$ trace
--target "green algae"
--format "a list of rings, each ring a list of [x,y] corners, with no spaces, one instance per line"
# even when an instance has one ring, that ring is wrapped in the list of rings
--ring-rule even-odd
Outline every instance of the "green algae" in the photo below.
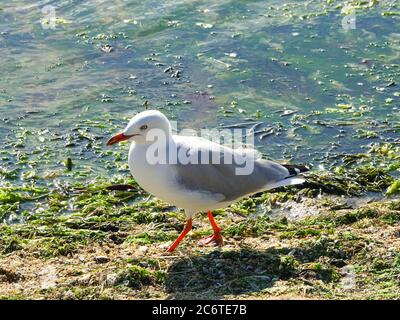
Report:
[[[143,286],[147,286],[153,284],[160,283],[164,282],[165,275],[162,271],[158,270],[152,272],[145,268],[135,265],[133,265],[119,272],[117,283],[130,287],[137,289]]]
[[[189,297],[268,297],[283,294],[322,298],[398,299],[399,254],[397,245],[399,217],[398,186],[400,151],[398,143],[399,124],[397,81],[400,70],[398,64],[397,3],[393,1],[312,1],[305,6],[295,1],[269,1],[223,1],[210,6],[204,2],[183,1],[179,7],[169,0],[162,4],[129,1],[114,3],[112,20],[103,4],[88,3],[86,7],[59,4],[62,11],[54,29],[42,29],[40,11],[30,10],[23,14],[6,5],[2,6],[2,39],[5,61],[0,67],[4,76],[0,81],[0,144],[0,254],[2,260],[24,254],[39,259],[43,265],[55,259],[71,259],[76,255],[88,253],[92,247],[111,245],[110,252],[128,247],[134,255],[137,245],[153,249],[152,258],[116,260],[107,264],[117,276],[113,283],[94,281],[62,284],[53,290],[30,290],[35,297],[94,299],[122,297],[150,298],[181,298],[184,291]],[[164,244],[175,239],[184,224],[183,213],[156,199],[151,199],[129,176],[126,145],[106,150],[105,143],[135,113],[149,107],[160,109],[173,119],[195,128],[227,126],[255,119],[262,122],[255,146],[268,157],[313,164],[314,168],[303,187],[281,189],[257,195],[216,213],[231,248],[226,251],[201,251],[195,243],[181,243],[186,256],[171,264],[163,261]],[[323,212],[307,206],[308,217],[273,219],[268,215],[286,203],[301,203],[311,198]],[[381,200],[355,208],[332,197],[365,197],[372,193]],[[340,27],[341,19],[353,9],[357,15],[357,29],[345,31]],[[356,281],[349,291],[343,284],[343,267],[349,267]],[[194,240],[211,232],[199,214],[198,220],[204,222],[191,233]],[[130,184],[130,190],[109,190],[109,185]],[[0,293],[0,297],[23,299],[25,294]],[[91,272],[94,279],[101,278],[94,270],[102,267],[97,264]],[[241,242],[248,238],[255,244]],[[263,248],[272,241],[273,248]]]
[[[362,224],[378,227],[395,226],[399,223],[399,206],[398,201],[383,203],[375,202],[358,209],[335,209],[336,202],[326,202],[327,213],[298,220],[272,219],[265,215],[243,218],[241,222],[232,223],[227,216],[228,211],[220,211],[216,217],[220,224],[226,225],[223,232],[226,239],[231,242],[233,238],[250,238],[260,246],[267,244],[270,238],[277,238],[289,244],[288,248],[255,249],[248,251],[238,248],[233,251],[211,251],[208,256],[197,250],[192,251],[184,242],[181,249],[189,251],[191,264],[187,264],[186,257],[170,266],[168,272],[159,269],[159,263],[163,264],[162,259],[149,257],[147,260],[132,258],[116,269],[116,279],[109,289],[120,291],[166,287],[167,292],[179,298],[181,282],[180,274],[184,274],[195,267],[198,273],[192,278],[193,284],[189,293],[192,297],[199,297],[211,287],[213,297],[235,294],[273,294],[272,287],[279,287],[279,282],[296,280],[292,285],[292,290],[300,290],[302,282],[313,283],[314,289],[309,295],[316,297],[334,298],[347,297],[346,291],[340,291],[342,278],[341,267],[350,264],[358,268],[357,274],[364,274],[363,279],[369,279],[370,295],[376,297],[381,297],[378,288],[380,282],[375,279],[381,275],[385,276],[389,292],[385,297],[391,297],[390,290],[395,294],[393,290],[393,272],[398,267],[395,258],[380,256],[379,260],[368,260],[369,248],[373,246],[380,247],[383,243],[373,234],[364,234]],[[107,210],[98,210],[96,206],[87,211],[70,215],[58,215],[50,212],[27,216],[25,224],[1,225],[0,249],[3,254],[11,254],[22,250],[27,254],[31,253],[43,259],[55,257],[71,256],[89,248],[95,243],[110,244],[124,247],[128,246],[151,246],[174,240],[179,231],[171,227],[176,221],[175,212],[163,211],[169,207],[158,202],[159,209],[155,210],[152,206],[140,206],[139,212],[145,211],[146,215],[138,220],[136,207],[116,202],[114,194],[105,194]],[[235,206],[246,208],[271,202],[278,197],[284,202],[294,199],[289,195],[295,190],[287,190],[274,193],[266,193],[240,202]],[[213,261],[224,261],[218,268],[222,273],[207,269],[209,259]],[[77,296],[82,298],[91,296],[90,287],[81,287],[85,290]],[[137,225],[146,226],[150,230],[144,233],[136,229]],[[192,236],[196,238],[209,232],[198,230]],[[155,220],[151,219],[153,212],[163,218]],[[317,282],[321,281],[329,287],[319,288]],[[244,271],[237,261],[245,266],[250,265],[250,269]],[[223,286],[213,286],[214,281],[222,282]],[[250,270],[258,270],[256,274]]]
[[[386,195],[390,196],[396,194],[400,193],[400,181],[398,180],[396,180],[389,186],[386,192]]]

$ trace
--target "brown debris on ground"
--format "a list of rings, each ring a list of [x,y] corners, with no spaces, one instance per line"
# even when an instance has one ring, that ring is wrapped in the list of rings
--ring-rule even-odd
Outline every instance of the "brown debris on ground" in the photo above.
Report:
[[[333,210],[328,206],[317,215],[303,218],[296,222],[287,222],[285,216],[279,220],[267,220],[264,227],[257,226],[257,221],[227,212],[217,217],[224,229],[226,245],[222,248],[202,248],[197,245],[197,240],[211,230],[204,215],[197,217],[194,230],[172,255],[165,252],[171,241],[158,241],[146,244],[113,241],[112,237],[80,246],[74,253],[47,258],[42,257],[35,251],[16,250],[0,258],[0,297],[11,299],[183,299],[191,298],[202,299],[278,299],[393,298],[400,293],[399,278],[392,273],[400,268],[400,238],[399,213],[396,206],[389,202],[385,204],[367,204],[358,209],[343,209]],[[386,288],[382,288],[381,279],[385,279]],[[329,221],[333,227],[322,226]],[[367,268],[361,269],[363,262]],[[241,230],[231,229],[240,226]]]

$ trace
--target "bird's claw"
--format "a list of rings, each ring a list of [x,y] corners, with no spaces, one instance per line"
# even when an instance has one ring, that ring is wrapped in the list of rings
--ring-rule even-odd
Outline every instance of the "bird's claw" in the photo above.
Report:
[[[200,240],[198,242],[199,245],[204,246],[222,246],[223,244],[223,239],[221,233],[214,233],[208,237]]]

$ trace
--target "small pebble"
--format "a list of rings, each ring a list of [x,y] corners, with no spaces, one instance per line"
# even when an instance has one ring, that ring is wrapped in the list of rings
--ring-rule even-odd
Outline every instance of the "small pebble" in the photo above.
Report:
[[[138,253],[143,254],[143,255],[147,253],[148,249],[148,247],[146,246],[140,246],[137,251]]]
[[[109,262],[110,259],[108,257],[104,256],[99,256],[95,257],[95,259],[96,263],[99,263],[100,264]]]
[[[161,243],[158,247],[161,249],[168,249],[172,243],[172,241],[167,241],[169,242]]]

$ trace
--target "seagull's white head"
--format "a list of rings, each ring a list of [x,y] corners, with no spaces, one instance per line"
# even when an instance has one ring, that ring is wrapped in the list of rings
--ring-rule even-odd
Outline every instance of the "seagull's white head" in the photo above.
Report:
[[[145,144],[154,142],[154,135],[165,134],[166,140],[170,137],[172,133],[171,125],[169,121],[166,116],[162,113],[156,110],[148,110],[140,113],[136,115],[131,119],[126,127],[123,132],[111,138],[107,143],[107,145],[111,145],[127,140],[131,140],[138,144]]]

